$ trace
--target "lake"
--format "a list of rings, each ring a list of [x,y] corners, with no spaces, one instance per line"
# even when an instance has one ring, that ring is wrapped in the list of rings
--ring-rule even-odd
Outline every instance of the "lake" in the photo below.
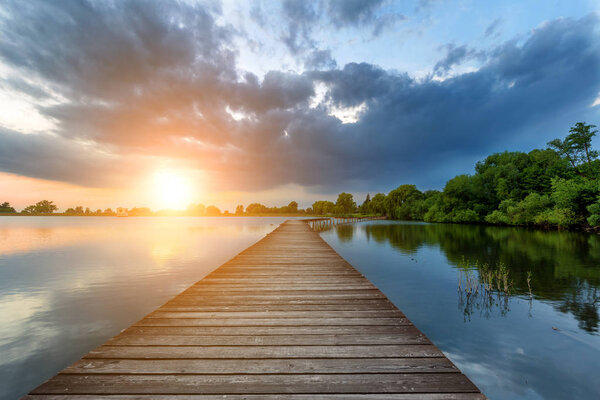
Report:
[[[352,225],[341,225],[322,233],[322,237],[339,253],[367,277],[491,399],[600,399],[600,338],[599,334],[600,280],[600,236],[569,232],[548,232],[515,228],[449,224],[435,224],[383,221],[374,221]],[[504,295],[495,290],[488,295],[481,293],[468,299],[458,288],[459,277],[465,287],[464,260],[492,266],[505,265],[513,284],[509,295]],[[527,282],[527,271],[531,271],[531,296]]]
[[[376,221],[336,226],[321,236],[386,294],[490,399],[600,399],[600,338],[599,333],[600,237],[594,235],[481,226]],[[98,218],[90,217],[0,217],[0,399],[16,399],[145,315],[265,235],[288,217],[203,217]],[[485,264],[506,269],[510,291],[494,290],[466,296],[467,280],[476,281]]]

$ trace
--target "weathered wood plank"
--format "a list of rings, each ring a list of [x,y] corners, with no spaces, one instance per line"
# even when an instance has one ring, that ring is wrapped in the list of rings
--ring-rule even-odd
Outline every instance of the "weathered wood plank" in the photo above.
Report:
[[[233,311],[246,312],[296,311],[374,311],[397,310],[391,305],[386,302],[370,303],[365,304],[359,303],[343,304],[320,304],[316,305],[306,304],[284,304],[262,305],[234,305],[226,306],[212,305],[207,305],[203,303],[192,303],[180,301],[170,301],[160,308],[160,310],[167,311],[180,311],[229,312]]]
[[[294,300],[287,300],[267,299],[269,300],[246,302],[241,304],[223,299],[208,301],[203,298],[196,296],[179,296],[165,304],[165,306],[170,305],[198,306],[207,307],[239,307],[241,311],[246,307],[259,308],[259,310],[275,310],[277,306],[283,309],[311,309],[333,309],[338,310],[351,309],[396,309],[390,301],[386,299],[347,299],[343,300],[329,299],[320,299],[312,302],[310,299]]]
[[[221,285],[192,286],[181,294],[191,294],[213,296],[221,294],[226,295],[253,295],[262,293],[272,295],[309,295],[316,294],[321,295],[327,292],[327,295],[348,294],[356,294],[360,295],[374,293],[379,293],[378,289],[369,285],[291,285],[263,286],[251,284],[245,287],[241,285],[237,286]]]
[[[379,393],[377,394],[265,394],[253,395],[253,394],[197,395],[192,394],[182,395],[181,394],[173,395],[144,394],[99,396],[97,395],[58,395],[54,394],[50,395],[29,395],[24,397],[23,400],[96,400],[100,399],[125,400],[138,400],[142,399],[163,400],[485,400],[485,396],[479,393],[395,393],[387,394]]]
[[[327,374],[293,375],[109,375],[100,374],[77,375],[59,374],[53,379],[43,384],[32,392],[42,394],[96,394],[124,394],[129,393],[168,394],[222,394],[249,393],[266,394],[289,393],[390,393],[477,392],[477,388],[462,374],[434,373],[425,374]]]
[[[198,358],[211,359],[275,358],[356,358],[443,357],[443,353],[433,345],[426,344],[418,345],[358,345],[346,346],[342,345],[332,346],[114,346],[104,345],[89,352],[84,358],[154,359]]]
[[[203,360],[185,359],[175,360],[169,359],[165,360],[89,359],[80,360],[65,369],[62,373],[75,374],[260,374],[355,373],[456,373],[460,371],[446,358],[391,358],[383,360],[375,358],[352,358],[341,361],[334,359],[269,359]]]
[[[244,292],[234,292],[218,294],[213,294],[209,293],[203,294],[199,292],[183,292],[178,296],[192,296],[205,298],[206,300],[231,299],[244,303],[248,301],[283,300],[308,300],[312,301],[323,300],[347,300],[370,299],[384,299],[385,297],[382,293],[376,290],[368,290],[366,291],[343,291],[319,293],[319,291],[312,292],[306,291],[295,293],[291,293],[283,291],[279,292],[270,292],[266,293],[254,292],[250,293]]]
[[[172,320],[162,320],[163,324],[147,325],[133,325],[131,329],[169,329],[173,332],[182,332],[182,334],[218,335],[225,336],[250,335],[248,336],[264,335],[303,335],[344,334],[363,334],[367,335],[386,334],[401,334],[407,326],[412,326],[411,324],[396,326],[389,325],[385,326],[359,325],[337,326],[246,326],[233,328],[228,326],[213,327],[213,326],[175,325]],[[164,325],[170,323],[172,325]]]
[[[276,326],[342,326],[346,325],[383,326],[387,326],[410,325],[411,323],[405,318],[378,318],[374,319],[370,318],[280,318],[276,319],[266,318],[211,319],[193,318],[146,318],[136,324],[139,326],[225,326],[229,327],[248,326],[257,326],[261,327]]]
[[[360,299],[348,298],[319,298],[313,299],[309,297],[297,297],[287,298],[269,297],[261,298],[259,295],[251,298],[245,297],[241,298],[229,298],[225,296],[215,297],[188,295],[180,294],[175,301],[179,304],[195,304],[209,306],[219,305],[234,306],[239,304],[243,301],[243,305],[264,306],[266,309],[272,306],[293,305],[302,305],[306,306],[323,305],[353,305],[357,304],[362,305],[371,305],[388,301],[384,298],[364,298]]]
[[[382,318],[392,318],[397,317],[401,318],[405,316],[398,310],[347,311],[268,311],[246,312],[235,311],[227,312],[204,312],[192,310],[180,311],[169,309],[162,307],[160,309],[148,315],[147,318],[181,318],[220,319],[239,319],[258,318],[262,319],[267,318],[271,319],[280,318]]]
[[[171,331],[167,328],[159,327],[153,332],[150,327],[142,328],[131,328],[122,334],[108,341],[106,345],[185,345],[220,346],[229,345],[233,346],[266,345],[346,345],[367,344],[371,345],[388,344],[425,344],[430,343],[427,338],[412,326],[406,326],[405,332],[401,334],[385,335],[361,334],[333,335],[241,335],[222,336],[216,335],[186,334],[183,330],[175,330]]]

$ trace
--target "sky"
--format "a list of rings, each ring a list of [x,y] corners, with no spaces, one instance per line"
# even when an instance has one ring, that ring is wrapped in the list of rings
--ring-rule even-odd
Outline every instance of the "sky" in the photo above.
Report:
[[[0,5],[0,199],[21,208],[42,199],[54,200],[61,209],[78,205],[100,208],[123,206],[181,207],[188,202],[219,205],[223,210],[257,201],[269,205],[282,205],[294,200],[304,207],[319,199],[334,199],[340,191],[352,192],[360,203],[366,193],[386,192],[402,184],[415,184],[422,189],[442,189],[447,180],[458,174],[473,173],[474,164],[492,152],[542,149],[551,138],[564,137],[578,120],[600,125],[600,0],[503,2],[423,0],[239,1],[75,1],[7,0]]]

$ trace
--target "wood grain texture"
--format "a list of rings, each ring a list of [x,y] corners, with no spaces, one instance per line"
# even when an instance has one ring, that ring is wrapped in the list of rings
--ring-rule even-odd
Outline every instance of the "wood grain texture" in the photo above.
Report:
[[[265,237],[150,314],[71,365],[23,398],[29,400],[155,399],[160,400],[272,399],[293,400],[372,400],[478,400],[485,399],[474,384],[371,283],[341,257],[302,221],[287,221]]]

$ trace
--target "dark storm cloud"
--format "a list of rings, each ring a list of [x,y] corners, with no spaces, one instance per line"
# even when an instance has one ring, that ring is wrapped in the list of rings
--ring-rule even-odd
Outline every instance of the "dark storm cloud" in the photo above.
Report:
[[[286,29],[282,36],[282,41],[294,55],[309,51],[318,52],[317,44],[312,36],[314,28],[320,23],[330,25],[337,29],[350,28],[367,28],[371,30],[373,36],[378,36],[387,28],[391,27],[397,22],[407,18],[399,13],[381,12],[382,7],[387,3],[383,0],[373,0],[369,1],[359,0],[340,0],[318,1],[313,2],[302,0],[284,0],[282,4],[282,15],[287,24]],[[258,7],[254,7],[252,13],[254,20],[264,22],[264,16]],[[307,62],[311,62],[309,57]]]
[[[338,104],[354,105],[365,102],[369,108],[358,123],[345,127],[348,137],[359,138],[353,145],[358,151],[345,160],[346,164],[360,165],[364,161],[363,177],[372,176],[373,164],[363,154],[377,155],[377,172],[397,181],[427,181],[422,172],[435,173],[435,166],[448,165],[454,160],[484,155],[491,149],[504,149],[528,128],[544,121],[555,120],[573,111],[588,108],[600,90],[600,51],[598,39],[594,31],[598,25],[597,17],[590,16],[580,20],[562,19],[548,23],[536,30],[522,46],[512,41],[495,49],[487,63],[480,70],[438,82],[433,80],[418,82],[404,75],[392,74],[367,64],[348,65],[342,70],[315,74],[317,78],[331,85],[332,101]]]
[[[312,70],[316,70],[333,69],[337,67],[337,63],[333,58],[330,50],[313,50],[306,58],[304,64],[305,68]]]
[[[83,144],[74,142],[57,136],[45,134],[39,135],[26,135],[0,127],[0,170],[26,176],[78,184],[83,186],[98,187],[116,184],[126,184],[130,182],[130,178],[138,176],[142,167],[135,157],[114,163],[115,158],[91,151]]]
[[[480,60],[485,59],[485,53],[469,48],[465,45],[457,46],[454,44],[448,44],[442,47],[447,52],[444,58],[436,63],[434,67],[434,72],[439,75],[446,73],[455,65],[459,65],[468,60],[476,58]]]
[[[316,47],[316,43],[311,37],[313,26],[318,18],[318,13],[313,3],[302,0],[284,0],[282,6],[282,12],[287,21],[287,32],[283,33],[282,40],[284,43],[293,54],[296,54],[303,50]]]
[[[366,63],[349,64],[339,69],[322,70],[330,63],[327,53],[314,53],[314,70],[301,74],[273,70],[261,78],[237,70],[234,38],[241,33],[229,26],[217,22],[219,7],[180,3],[128,1],[16,2],[5,3],[0,18],[0,59],[17,73],[1,83],[31,96],[51,96],[54,102],[39,102],[38,111],[56,122],[52,134],[24,135],[4,129],[0,133],[0,170],[24,175],[88,185],[112,185],[122,183],[124,170],[128,176],[139,174],[154,158],[165,157],[204,171],[225,189],[256,190],[292,183],[328,190],[349,189],[384,189],[410,181],[428,187],[440,185],[464,165],[492,149],[505,148],[519,141],[519,134],[542,121],[554,121],[590,105],[600,90],[600,52],[597,35],[598,20],[594,15],[579,20],[559,19],[536,29],[525,42],[507,42],[489,51],[481,69],[440,82],[430,78],[419,80]],[[329,114],[326,105],[310,108],[316,82],[328,87],[327,103],[339,107],[365,106],[359,122],[344,124]],[[470,54],[447,56],[438,69],[461,62]],[[294,11],[298,21],[308,21],[315,16],[303,8]]]
[[[349,26],[354,27],[370,27],[374,36],[378,36],[385,28],[392,26],[395,22],[405,19],[405,16],[394,13],[379,14],[379,10],[385,5],[385,0],[374,0],[370,1],[356,0],[330,0],[327,5],[327,13],[332,24],[338,29]]]

